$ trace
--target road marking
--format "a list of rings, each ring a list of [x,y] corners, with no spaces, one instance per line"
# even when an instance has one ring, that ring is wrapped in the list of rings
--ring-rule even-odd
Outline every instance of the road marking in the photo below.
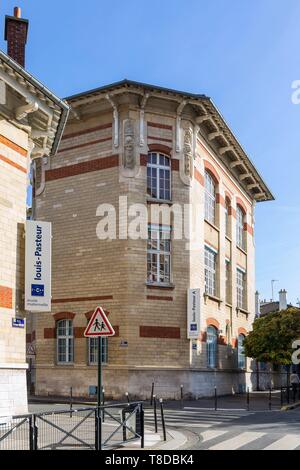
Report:
[[[248,414],[246,408],[219,408],[216,410],[214,409],[216,408],[194,407],[184,407],[184,410],[195,410],[216,411],[224,411],[228,412],[230,411],[243,412],[246,414]]]
[[[235,450],[265,435],[267,433],[255,432],[245,432],[233,438],[229,439],[226,440],[209,448],[209,450]]]
[[[210,440],[220,436],[228,432],[224,430],[210,430],[202,433],[201,435],[203,439],[204,440],[201,442],[206,442]]]
[[[265,447],[264,450],[292,450],[296,448],[300,445],[300,437],[296,435],[290,434],[285,435],[285,436],[269,445],[269,446]]]

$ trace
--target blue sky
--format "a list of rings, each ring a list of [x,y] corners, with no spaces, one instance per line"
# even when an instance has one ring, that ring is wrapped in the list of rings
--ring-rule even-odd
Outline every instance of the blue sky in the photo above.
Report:
[[[300,0],[180,0],[112,0],[108,2],[101,0],[52,0],[47,2],[38,0],[1,0],[2,30],[5,14],[11,14],[15,5],[21,6],[23,16],[31,21],[27,49],[27,69],[61,97],[126,78],[182,90],[206,94],[212,98],[237,136],[276,197],[276,201],[257,205],[256,224],[257,287],[262,297],[271,298],[271,280],[276,278],[275,293],[282,287],[287,289],[289,301],[295,302],[300,295],[299,269],[300,265],[300,185],[299,132],[300,106],[292,103],[292,82],[300,78],[299,32]],[[1,38],[0,48],[6,50],[6,43]]]

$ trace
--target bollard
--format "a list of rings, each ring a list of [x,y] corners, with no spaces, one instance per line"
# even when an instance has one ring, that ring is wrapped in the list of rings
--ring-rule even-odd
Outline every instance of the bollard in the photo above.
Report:
[[[155,433],[159,432],[158,431],[157,422],[157,408],[156,399],[156,395],[153,396],[154,412],[154,417],[155,429]]]
[[[129,396],[129,392],[126,392],[125,395],[126,395],[128,404],[130,404]]]
[[[163,436],[165,442],[166,440],[166,431],[164,415],[163,404],[163,399],[158,400],[160,401],[161,417],[163,432]]]
[[[281,386],[280,401],[281,408],[283,405],[283,387]]]
[[[181,408],[183,408],[183,384],[181,384],[180,389],[180,396],[181,404]]]
[[[214,399],[215,407],[215,411],[217,411],[217,388],[215,385],[214,390]]]
[[[270,386],[269,393],[269,410],[273,409],[272,408],[272,389]]]
[[[293,397],[293,403],[295,403],[296,399],[296,388],[294,384],[292,385]]]
[[[286,392],[287,404],[291,403],[290,402],[290,388],[288,385],[286,388]]]
[[[249,387],[247,387],[247,411],[251,410],[250,409],[250,398]]]
[[[72,387],[70,387],[70,418],[72,418],[73,402]]]
[[[154,387],[154,382],[152,382],[151,395],[150,402],[150,406],[152,406],[153,402]]]

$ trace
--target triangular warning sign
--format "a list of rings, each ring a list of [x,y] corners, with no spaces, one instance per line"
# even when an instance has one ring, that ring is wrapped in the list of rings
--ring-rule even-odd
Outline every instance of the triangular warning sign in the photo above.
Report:
[[[84,336],[87,337],[110,336],[114,336],[115,332],[107,317],[106,316],[102,307],[97,307],[90,320],[84,332]]]

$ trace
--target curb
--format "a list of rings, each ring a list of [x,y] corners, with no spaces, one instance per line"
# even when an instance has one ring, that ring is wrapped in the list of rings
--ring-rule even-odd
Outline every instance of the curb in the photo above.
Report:
[[[281,408],[281,411],[288,411],[296,408],[300,406],[300,401],[296,402],[290,405],[286,405]]]
[[[171,440],[164,443],[153,448],[153,449],[162,450],[175,450],[181,447],[187,442],[187,438],[186,435],[178,431],[173,430],[169,430],[168,429],[167,434],[171,436]]]

